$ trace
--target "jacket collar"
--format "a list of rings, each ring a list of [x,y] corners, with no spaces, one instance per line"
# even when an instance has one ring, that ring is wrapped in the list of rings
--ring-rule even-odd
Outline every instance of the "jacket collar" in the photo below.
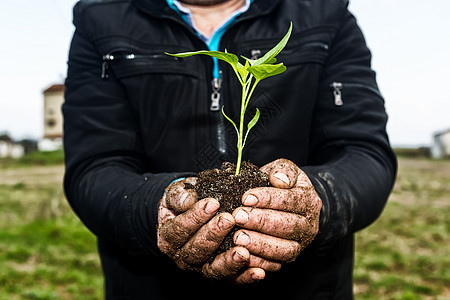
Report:
[[[155,17],[162,18],[173,18],[178,16],[172,9],[170,9],[165,0],[133,0],[134,4],[141,10]],[[254,0],[248,11],[244,14],[245,18],[251,18],[267,14],[282,0]]]

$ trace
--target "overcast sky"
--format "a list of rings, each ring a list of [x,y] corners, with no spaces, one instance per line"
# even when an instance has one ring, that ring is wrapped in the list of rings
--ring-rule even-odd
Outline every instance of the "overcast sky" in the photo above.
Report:
[[[425,145],[431,143],[433,133],[450,128],[450,0],[352,0],[349,6],[356,16],[365,34],[367,42],[373,54],[373,67],[377,71],[379,86],[385,98],[389,118],[388,131],[393,145]],[[52,84],[62,82],[66,73],[66,64],[68,48],[73,31],[71,11],[76,0],[2,0],[0,6],[0,132],[7,131],[15,140],[27,137],[40,138],[43,133],[42,109],[43,105],[42,91]]]

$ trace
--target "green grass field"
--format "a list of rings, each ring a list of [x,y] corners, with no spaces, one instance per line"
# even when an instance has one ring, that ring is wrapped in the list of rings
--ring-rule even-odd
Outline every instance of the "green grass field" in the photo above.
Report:
[[[21,165],[0,169],[0,299],[102,299],[102,280],[99,261],[96,251],[96,242],[94,236],[88,232],[72,212],[64,198],[61,185],[63,172],[63,165],[38,166],[26,167]]]
[[[356,256],[354,276],[356,299],[450,299],[450,161],[435,161],[420,159],[400,159],[398,178],[393,192],[383,214],[373,225],[357,234],[356,245]]]
[[[96,253],[96,240],[74,215],[65,200],[61,187],[63,168],[62,164],[50,164],[44,160],[40,165],[34,160],[26,163],[0,162],[0,300],[27,299],[102,299],[102,278],[99,260]],[[377,222],[357,235],[354,280],[355,299],[450,299],[450,245],[449,241],[450,221],[450,161],[433,161],[421,159],[399,159],[400,167],[397,185],[383,214]]]

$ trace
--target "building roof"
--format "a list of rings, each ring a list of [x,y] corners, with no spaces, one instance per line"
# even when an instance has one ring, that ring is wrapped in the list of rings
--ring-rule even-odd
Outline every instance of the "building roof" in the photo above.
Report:
[[[63,92],[65,89],[65,85],[63,84],[55,84],[53,85],[52,85],[43,91],[44,94],[56,92]]]
[[[450,129],[446,129],[448,130],[439,131],[441,132],[437,132],[433,135],[436,137],[448,134],[450,134]]]
[[[9,135],[6,133],[0,133],[0,141],[3,141],[11,143],[13,142]]]

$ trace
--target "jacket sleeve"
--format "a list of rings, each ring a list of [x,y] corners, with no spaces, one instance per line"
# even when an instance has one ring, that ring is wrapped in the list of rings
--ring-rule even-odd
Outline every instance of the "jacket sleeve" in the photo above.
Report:
[[[323,203],[320,219],[319,233],[312,246],[320,253],[328,249],[341,238],[365,227],[373,222],[382,211],[392,188],[396,173],[396,159],[389,144],[385,128],[387,120],[383,99],[379,93],[375,78],[375,73],[371,68],[371,55],[354,17],[345,9],[340,27],[331,46],[321,83],[311,136],[312,150],[310,154],[311,165],[302,168],[310,178]],[[342,83],[340,91],[343,103],[336,103],[332,83]]]
[[[75,212],[89,229],[100,238],[116,243],[133,254],[160,254],[156,244],[157,215],[159,202],[166,187],[176,178],[187,176],[189,174],[160,174],[145,173],[149,170],[141,145],[141,140],[136,122],[123,87],[111,77],[107,80],[101,80],[102,57],[82,26],[77,26],[84,22],[77,14],[77,5],[74,11],[74,21],[77,28],[74,34],[69,55],[64,108],[64,145],[66,164],[64,185],[67,198]]]

